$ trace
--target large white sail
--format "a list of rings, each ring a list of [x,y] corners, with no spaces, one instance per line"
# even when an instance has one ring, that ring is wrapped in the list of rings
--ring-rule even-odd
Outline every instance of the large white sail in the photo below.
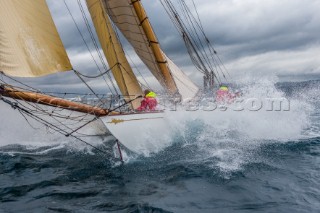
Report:
[[[0,5],[0,12],[1,16],[0,21],[0,71],[12,76],[27,77],[33,77],[45,75],[61,71],[71,70],[72,67],[52,19],[45,0],[1,0]]]

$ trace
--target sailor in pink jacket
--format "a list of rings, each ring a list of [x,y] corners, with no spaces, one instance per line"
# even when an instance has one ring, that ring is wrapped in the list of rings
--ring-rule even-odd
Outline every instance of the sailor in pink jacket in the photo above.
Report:
[[[145,90],[144,92],[145,94],[144,98],[141,102],[141,106],[136,110],[141,111],[148,110],[152,111],[156,110],[157,102],[156,97],[156,93],[153,92],[149,90]]]
[[[229,88],[228,87],[223,85],[224,86],[220,86],[219,90],[217,90],[216,95],[216,102],[219,103],[231,103],[233,100],[234,99],[234,95],[233,95],[229,92]]]

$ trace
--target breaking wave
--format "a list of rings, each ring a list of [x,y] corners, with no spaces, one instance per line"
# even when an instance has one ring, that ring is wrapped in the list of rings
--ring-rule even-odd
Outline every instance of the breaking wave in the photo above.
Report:
[[[236,111],[231,108],[227,109],[219,108],[209,112],[201,110],[189,111],[183,110],[166,112],[166,117],[174,127],[171,132],[163,133],[169,138],[171,146],[163,150],[148,150],[143,157],[124,152],[126,162],[130,164],[145,158],[167,157],[171,159],[171,155],[187,157],[183,159],[177,157],[178,160],[184,160],[202,163],[211,168],[218,168],[223,174],[240,170],[250,162],[258,161],[259,157],[255,154],[264,146],[272,144],[281,144],[319,136],[319,126],[318,119],[319,114],[314,114],[315,106],[319,103],[316,95],[319,88],[319,82],[310,82],[303,86],[295,84],[278,83],[274,81],[266,80],[265,81],[247,82],[237,86],[242,92],[244,101],[254,97],[261,101],[270,98],[286,98],[290,104],[290,110],[268,110],[264,108],[257,110],[248,110]],[[12,154],[27,153],[40,154],[44,155],[55,150],[66,149],[68,153],[79,152],[90,154],[98,153],[90,147],[76,140],[53,133],[48,134],[47,130],[33,122],[31,128],[23,117],[15,111],[2,103],[1,104],[2,113],[0,127],[0,143],[1,151]],[[86,141],[93,145],[104,149],[117,155],[114,138],[105,132],[96,137],[85,137]],[[102,128],[99,123],[89,129],[100,132]],[[182,154],[187,152],[189,155]]]

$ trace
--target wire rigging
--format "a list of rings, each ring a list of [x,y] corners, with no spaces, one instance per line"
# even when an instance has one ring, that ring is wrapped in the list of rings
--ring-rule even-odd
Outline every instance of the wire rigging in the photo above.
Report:
[[[63,135],[72,137],[85,144],[91,147],[96,150],[101,154],[105,154],[108,156],[112,156],[112,154],[93,145],[84,140],[77,136],[69,133],[62,128],[57,125],[55,125],[34,114],[27,109],[21,106],[20,105],[18,102],[13,102],[7,99],[0,96],[0,100],[9,105],[14,109],[19,111],[20,114],[24,114],[23,118],[24,117],[27,121],[26,115],[27,116],[33,119],[38,122],[43,124],[47,127]],[[105,157],[105,155],[101,155],[104,157]]]
[[[184,0],[179,0],[175,1],[176,5],[175,5],[169,0],[160,0],[160,1],[172,22],[182,37],[184,41],[187,48],[188,53],[194,65],[200,72],[204,74],[206,78],[214,78],[220,83],[223,81],[227,81],[230,76],[229,72],[224,65],[206,34],[203,26],[200,19],[199,13],[196,7],[194,0],[191,0],[192,2],[193,11],[195,11],[195,16],[192,12],[190,8]],[[228,74],[228,77],[225,75]]]
[[[92,29],[90,25],[87,17],[84,11],[82,4],[80,0],[77,0],[83,18],[85,22],[87,29],[90,35],[90,37],[94,45],[96,51],[103,66],[105,70],[108,70],[108,68],[104,60],[104,58],[101,53],[99,47],[98,42],[97,42]],[[116,94],[118,94],[117,90],[114,83],[113,84],[112,78],[109,72],[107,72],[107,75],[111,83]],[[103,76],[103,78],[107,84],[106,80]]]
[[[72,19],[82,39],[93,60],[96,66],[100,73],[102,73],[102,72],[96,60],[93,55],[93,54],[90,49],[89,46],[86,41],[83,34],[82,33],[70,9],[65,0],[64,1],[64,3],[68,11],[68,12]],[[110,81],[113,86],[113,88],[116,94],[118,94],[116,89],[111,78],[111,76],[109,79]],[[112,91],[112,90],[109,84],[106,82],[107,85],[110,91],[111,93]]]

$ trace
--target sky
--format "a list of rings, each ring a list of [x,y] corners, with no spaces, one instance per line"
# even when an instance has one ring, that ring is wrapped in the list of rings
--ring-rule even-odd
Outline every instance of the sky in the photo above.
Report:
[[[278,76],[281,81],[291,81],[315,79],[320,79],[320,0],[270,0],[266,1],[250,0],[194,0],[201,20],[208,38],[214,45],[219,55],[234,81],[249,77],[253,79]],[[164,52],[193,80],[201,87],[202,75],[193,67],[181,38],[166,14],[159,0],[142,0],[151,22]],[[94,74],[98,73],[95,65],[62,0],[47,0],[47,2],[60,35],[66,48],[73,67],[81,72]],[[43,88],[49,88],[57,85],[61,88],[78,88],[81,82],[71,73],[61,73],[38,79],[36,84]],[[76,0],[65,0],[75,18],[78,25],[90,47],[93,47],[82,17]],[[159,86],[146,68],[142,66],[129,45],[125,43],[126,52],[135,63],[146,80],[157,89]],[[90,82],[98,87],[104,87],[104,82]],[[190,3],[191,0],[184,0]]]

